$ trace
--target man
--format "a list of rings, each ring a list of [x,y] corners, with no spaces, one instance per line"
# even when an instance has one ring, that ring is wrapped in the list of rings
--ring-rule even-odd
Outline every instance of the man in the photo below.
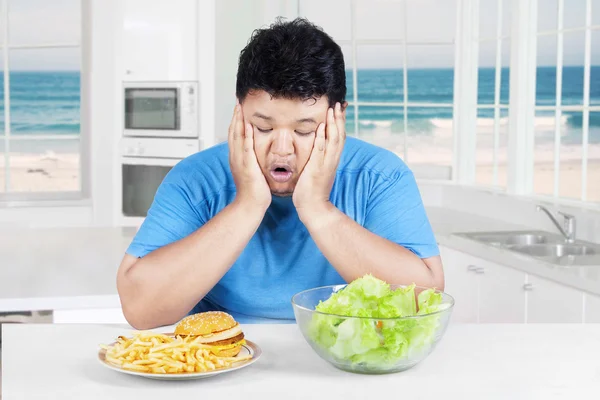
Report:
[[[178,163],[161,183],[147,217],[127,251],[118,272],[117,284],[125,317],[136,329],[146,329],[175,323],[189,313],[213,310],[227,311],[241,321],[294,320],[290,299],[297,292],[318,286],[346,283],[369,273],[390,283],[444,288],[443,270],[437,246],[412,173],[398,157],[390,152],[354,138],[346,138],[345,127],[346,92],[345,67],[341,48],[326,34],[302,18],[289,22],[278,22],[267,29],[257,30],[239,58],[236,95],[238,102],[233,113],[227,142],[202,151]]]

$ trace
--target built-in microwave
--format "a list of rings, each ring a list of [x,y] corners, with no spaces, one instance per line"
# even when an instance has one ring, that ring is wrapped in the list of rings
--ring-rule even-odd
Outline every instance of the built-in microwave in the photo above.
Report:
[[[124,127],[123,136],[136,137],[161,137],[184,138],[198,138],[199,114],[198,82],[124,82],[123,87],[124,111]]]

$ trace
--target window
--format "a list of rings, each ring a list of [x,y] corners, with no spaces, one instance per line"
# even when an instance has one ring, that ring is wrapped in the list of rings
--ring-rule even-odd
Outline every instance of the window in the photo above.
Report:
[[[477,106],[475,169],[476,167],[475,181],[476,185],[498,189],[505,189],[507,185],[507,158],[509,94],[510,29],[511,15],[510,0],[480,0],[479,5]]]
[[[600,0],[538,0],[536,101],[535,108],[534,180],[533,194],[600,203]]]
[[[321,26],[342,45],[348,67],[348,133],[394,151],[423,177],[448,178],[459,184],[521,196],[548,197],[561,202],[586,202],[594,208],[600,203],[600,0],[375,0],[339,0],[333,1],[299,0],[299,13]]]
[[[340,44],[344,52],[347,71],[347,96],[349,103],[347,114],[347,133],[393,151],[412,167],[417,175],[450,180],[452,173],[454,140],[453,121],[454,44],[456,5],[454,0],[340,0],[323,2],[319,0],[299,0],[299,15],[305,17],[320,26]]]
[[[39,200],[77,198],[82,196],[82,184],[80,100],[81,60],[81,0],[1,0],[1,70],[2,78],[0,112],[0,200]]]

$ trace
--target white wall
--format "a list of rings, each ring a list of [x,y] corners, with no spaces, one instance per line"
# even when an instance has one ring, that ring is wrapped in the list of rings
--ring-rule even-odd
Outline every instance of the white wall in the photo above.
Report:
[[[198,2],[198,44],[197,48],[198,66],[198,75],[200,95],[200,129],[201,149],[207,148],[213,146],[216,140],[215,138],[216,88],[216,48],[216,5],[214,0]]]
[[[119,172],[117,148],[123,108],[120,101],[121,74],[122,68],[120,55],[121,29],[122,2],[118,0],[92,0],[91,17],[91,87],[90,91],[91,99],[91,132],[90,136],[91,172],[91,187],[93,218],[90,224],[98,226],[111,226],[115,224],[116,218],[116,195],[121,192],[115,190],[117,180]]]

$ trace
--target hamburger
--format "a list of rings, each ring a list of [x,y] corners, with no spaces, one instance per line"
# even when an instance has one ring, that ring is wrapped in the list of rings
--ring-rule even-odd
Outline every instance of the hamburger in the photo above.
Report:
[[[209,311],[190,315],[184,318],[176,325],[174,334],[179,336],[194,337],[194,341],[209,346],[208,350],[218,357],[231,357],[235,356],[241,351],[241,347],[245,344],[244,334],[239,324],[230,314],[219,311]]]

